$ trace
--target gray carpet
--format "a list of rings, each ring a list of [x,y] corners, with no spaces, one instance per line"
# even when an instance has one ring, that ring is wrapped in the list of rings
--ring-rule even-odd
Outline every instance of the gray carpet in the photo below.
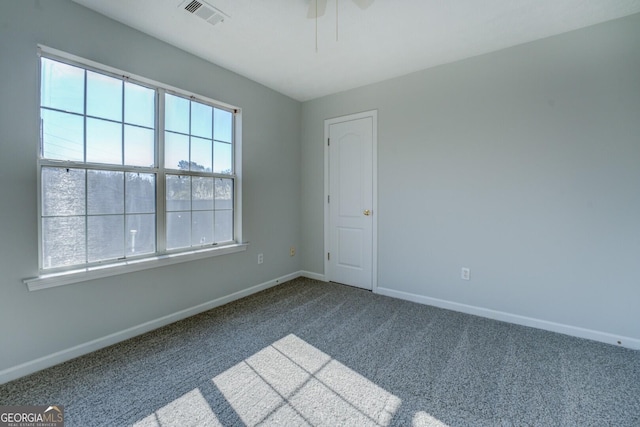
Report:
[[[67,426],[272,425],[525,426],[640,426],[640,352],[380,296],[358,289],[304,279],[298,279],[13,382],[0,386],[0,405],[64,404]]]

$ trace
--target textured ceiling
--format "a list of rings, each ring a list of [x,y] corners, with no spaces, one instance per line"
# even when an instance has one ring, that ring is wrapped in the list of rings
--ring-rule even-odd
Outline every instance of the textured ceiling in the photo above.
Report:
[[[181,9],[182,0],[73,0],[78,3],[157,38],[251,79],[300,101],[308,100],[424,69],[539,39],[640,12],[640,0],[375,0],[369,8],[362,10],[349,0],[329,0],[325,15],[316,20],[306,18],[310,0],[205,0],[231,17],[214,26]],[[336,41],[336,5],[338,13],[338,41]],[[316,23],[318,48],[316,52]]]

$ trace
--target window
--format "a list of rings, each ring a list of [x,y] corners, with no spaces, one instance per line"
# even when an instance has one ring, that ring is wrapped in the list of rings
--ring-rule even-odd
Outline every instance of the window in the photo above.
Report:
[[[233,179],[227,177],[233,173],[232,148],[232,113],[198,102],[166,93],[165,98],[165,124],[164,137],[166,180],[166,240],[167,250],[233,240]]]
[[[91,66],[51,54],[41,54],[40,148],[38,162],[40,185],[40,270],[47,273],[114,264],[122,265],[123,260],[142,260],[175,253],[186,253],[235,244],[238,235],[236,202],[238,187],[234,155],[236,146],[235,130],[237,109],[141,78],[128,77],[105,67]]]

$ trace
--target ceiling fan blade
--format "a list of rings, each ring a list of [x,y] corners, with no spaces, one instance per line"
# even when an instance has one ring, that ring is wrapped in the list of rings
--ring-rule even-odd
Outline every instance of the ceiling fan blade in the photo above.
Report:
[[[327,4],[327,0],[311,0],[309,4],[307,18],[312,19],[322,16],[325,14]]]
[[[374,0],[352,0],[357,6],[364,10],[371,6],[373,4]]]

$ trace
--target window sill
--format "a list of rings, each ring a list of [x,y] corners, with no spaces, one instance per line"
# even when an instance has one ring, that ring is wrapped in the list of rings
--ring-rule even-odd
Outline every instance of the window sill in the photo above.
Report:
[[[46,274],[33,278],[23,280],[30,291],[34,291],[81,282],[117,275],[160,267],[185,262],[245,251],[247,250],[248,243],[238,243],[214,248],[210,248],[179,253],[162,255],[149,258],[127,261],[119,263],[80,269],[58,273]]]

